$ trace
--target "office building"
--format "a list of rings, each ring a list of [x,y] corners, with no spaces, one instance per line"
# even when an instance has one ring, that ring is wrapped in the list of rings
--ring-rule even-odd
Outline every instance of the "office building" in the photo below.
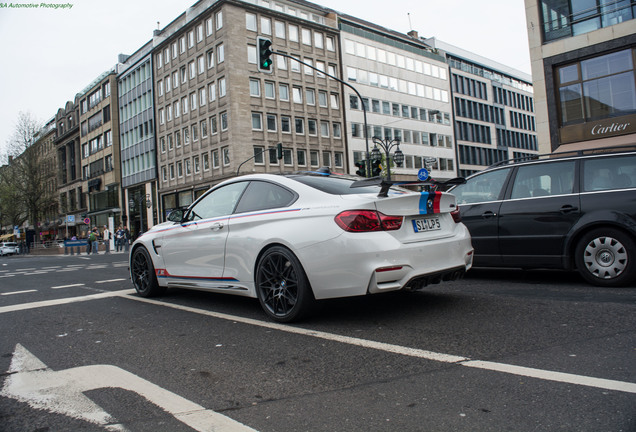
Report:
[[[122,191],[123,212],[122,223],[128,226],[133,237],[151,227],[158,222],[158,208],[155,125],[154,110],[154,96],[152,66],[152,40],[130,56],[120,56],[118,67],[118,79],[119,132],[121,149]]]
[[[154,33],[153,67],[157,124],[159,187],[162,218],[172,209],[186,207],[211,186],[240,173],[308,170],[328,166],[335,172],[347,172],[341,89],[340,83],[325,76],[320,70],[338,77],[340,64],[337,26],[335,22],[322,8],[304,2],[255,0],[250,2],[201,0],[162,30]],[[259,72],[257,61],[257,36],[266,37],[272,41],[272,50],[285,55],[273,55],[272,73]],[[283,158],[279,160],[274,150],[279,142],[283,144]],[[301,64],[296,59],[317,69]]]
[[[430,38],[425,41],[446,57],[449,69],[454,118],[454,134],[456,142],[460,176],[467,176],[503,160],[529,157],[538,153],[538,146],[534,113],[532,78],[527,74],[434,38]]]
[[[452,108],[449,87],[449,79],[445,58],[437,53],[413,31],[406,35],[345,15],[339,15],[339,23],[344,77],[348,83],[356,88],[360,95],[349,88],[344,89],[347,125],[347,134],[350,157],[349,172],[356,172],[355,162],[367,159],[366,153],[376,147],[372,140],[377,137],[388,147],[391,160],[398,148],[405,157],[401,167],[391,163],[390,169],[393,179],[416,180],[419,169],[426,168],[434,179],[448,179],[456,177],[457,172],[451,116]],[[368,146],[364,131],[364,109],[367,117]],[[386,152],[380,145],[379,149],[384,156],[383,162],[386,166]]]
[[[82,206],[88,209],[86,214],[90,221],[89,226],[102,228],[107,224],[111,229],[121,221],[121,183],[119,137],[119,127],[117,101],[117,77],[114,68],[100,75],[82,91],[79,100],[79,112],[80,126],[82,183],[78,192]]]
[[[632,1],[570,0],[525,0],[534,89],[538,138],[542,151],[555,152],[633,144],[636,137],[636,20],[636,4]]]
[[[57,151],[57,182],[59,201],[59,216],[65,221],[70,214],[76,221],[82,220],[87,210],[87,205],[82,181],[81,164],[80,130],[79,125],[79,101],[80,95],[76,95],[74,101],[68,101],[63,108],[59,109],[55,117],[56,133],[55,143]],[[86,225],[76,225],[69,230],[69,235],[86,235]]]

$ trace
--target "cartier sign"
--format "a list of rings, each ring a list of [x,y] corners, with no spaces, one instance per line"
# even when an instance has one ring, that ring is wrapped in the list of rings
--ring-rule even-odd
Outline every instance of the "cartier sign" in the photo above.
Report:
[[[630,115],[613,118],[562,127],[560,130],[560,138],[561,144],[605,138],[609,137],[636,133],[636,115]]]

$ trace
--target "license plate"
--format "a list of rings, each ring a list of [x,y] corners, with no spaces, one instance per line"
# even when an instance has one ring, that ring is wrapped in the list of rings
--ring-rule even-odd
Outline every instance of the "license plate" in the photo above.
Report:
[[[433,217],[435,218],[430,218],[416,219],[412,220],[413,226],[415,232],[425,232],[432,231],[441,230],[441,225],[439,217]]]

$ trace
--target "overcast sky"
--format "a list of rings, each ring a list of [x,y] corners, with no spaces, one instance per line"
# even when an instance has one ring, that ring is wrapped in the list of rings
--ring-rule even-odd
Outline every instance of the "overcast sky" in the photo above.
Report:
[[[157,21],[162,29],[195,2],[194,0],[172,0],[158,2],[154,0],[69,0],[70,8],[19,8],[0,7],[0,108],[0,152],[13,134],[19,112],[27,112],[43,123],[54,116],[58,110],[102,73],[114,66],[120,53],[130,54],[151,39],[153,30],[157,29]],[[524,0],[454,0],[432,1],[392,0],[320,0],[313,2],[405,34],[412,29],[418,31],[420,37],[432,37],[530,74],[530,63],[525,16]],[[29,4],[29,0],[17,0],[9,3]]]

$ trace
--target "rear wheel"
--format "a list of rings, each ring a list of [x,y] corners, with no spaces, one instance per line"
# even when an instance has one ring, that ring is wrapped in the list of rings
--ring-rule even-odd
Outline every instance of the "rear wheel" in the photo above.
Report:
[[[151,297],[160,295],[165,293],[166,288],[159,286],[151,258],[147,250],[143,247],[137,247],[133,253],[131,264],[131,275],[134,286],[138,294],[143,297]]]
[[[279,322],[288,322],[298,319],[309,312],[314,302],[313,294],[305,273],[299,261],[292,252],[282,246],[276,246],[267,250],[258,261],[255,279],[257,294],[261,305],[268,316]]]
[[[578,242],[575,253],[575,260],[577,268],[582,277],[590,283],[598,286],[615,287],[627,284],[634,280],[636,276],[636,245],[633,239],[622,231],[611,228],[595,229],[587,234]]]

